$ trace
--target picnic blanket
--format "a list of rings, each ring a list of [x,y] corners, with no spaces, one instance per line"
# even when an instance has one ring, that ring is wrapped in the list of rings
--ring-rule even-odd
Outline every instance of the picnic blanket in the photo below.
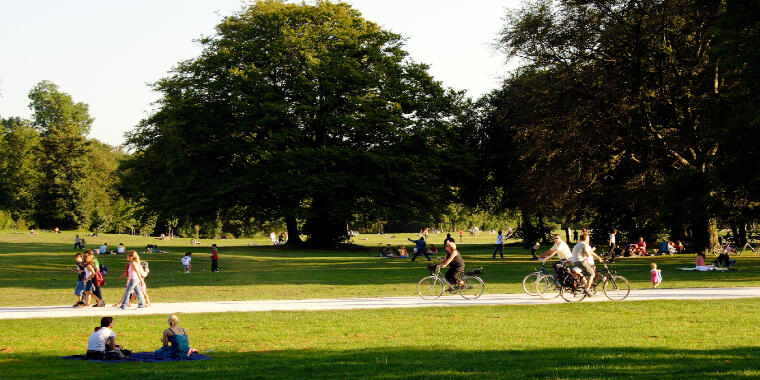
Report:
[[[196,352],[183,359],[173,358],[167,358],[161,359],[155,358],[153,352],[140,352],[136,353],[132,353],[131,356],[123,360],[111,360],[107,361],[101,360],[91,360],[86,357],[86,355],[74,355],[61,357],[62,359],[73,360],[89,360],[93,362],[106,363],[131,362],[161,362],[180,361],[185,360],[189,361],[200,360],[206,360],[211,359],[211,357],[200,354]]]
[[[710,268],[706,270],[702,269],[698,269],[695,267],[686,267],[678,268],[676,269],[687,271],[727,271],[728,269],[729,268],[717,267],[711,266]]]

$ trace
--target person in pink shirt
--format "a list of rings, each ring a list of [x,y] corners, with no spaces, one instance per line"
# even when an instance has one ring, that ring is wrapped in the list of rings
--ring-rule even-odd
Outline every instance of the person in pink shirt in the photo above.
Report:
[[[638,242],[636,243],[637,249],[637,254],[640,255],[647,255],[646,248],[647,245],[643,238],[644,237],[640,237]]]

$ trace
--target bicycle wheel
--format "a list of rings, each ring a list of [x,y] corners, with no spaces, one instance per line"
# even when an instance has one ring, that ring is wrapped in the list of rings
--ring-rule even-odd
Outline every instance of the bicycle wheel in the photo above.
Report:
[[[586,294],[581,287],[576,289],[563,287],[560,290],[560,295],[565,301],[570,302],[577,302],[583,300],[586,296]]]
[[[535,283],[536,289],[537,294],[543,299],[547,300],[557,298],[560,294],[560,288],[559,284],[555,280],[555,276],[548,274],[547,275],[543,275],[538,278]]]
[[[522,281],[522,286],[525,293],[532,296],[539,296],[536,288],[536,282],[541,272],[532,272],[525,276]]]
[[[630,283],[625,277],[617,275],[613,275],[609,280],[605,281],[603,287],[603,291],[606,297],[611,300],[619,301],[623,300],[627,298],[630,292]]]
[[[476,299],[480,297],[484,291],[484,282],[479,277],[475,276],[462,276],[462,279],[465,285],[459,288],[459,294],[466,299]]]
[[[421,279],[418,283],[417,288],[418,294],[422,299],[429,300],[433,300],[439,298],[443,294],[444,290],[444,283],[439,279],[434,276],[429,276]]]

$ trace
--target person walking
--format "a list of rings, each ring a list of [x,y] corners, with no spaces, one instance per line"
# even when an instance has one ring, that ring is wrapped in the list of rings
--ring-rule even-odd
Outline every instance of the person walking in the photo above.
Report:
[[[501,255],[500,256],[502,260],[504,258],[503,253],[503,244],[504,244],[502,232],[503,231],[499,230],[498,233],[495,244],[495,248],[492,255],[492,259],[496,259],[496,254],[497,252]]]
[[[141,288],[141,284],[145,275],[143,269],[136,251],[131,250],[127,252],[127,259],[129,263],[128,269],[127,284],[123,298],[122,297],[121,309],[126,309],[126,306],[132,293],[136,294],[138,301],[138,308],[145,308],[145,302]]]

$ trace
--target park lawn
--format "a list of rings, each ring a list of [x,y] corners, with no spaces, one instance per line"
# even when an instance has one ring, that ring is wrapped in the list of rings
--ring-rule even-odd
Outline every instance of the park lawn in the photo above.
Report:
[[[79,379],[92,374],[106,374],[110,378],[249,378],[581,378],[757,378],[760,374],[760,331],[755,328],[760,322],[760,299],[737,300],[612,302],[567,304],[333,311],[190,314],[180,315],[180,325],[187,328],[191,346],[212,356],[212,360],[192,362],[103,364],[62,360],[60,356],[84,353],[89,332],[100,322],[98,317],[13,320],[0,320],[0,378],[46,378]],[[163,315],[121,316],[114,312],[117,342],[136,352],[156,350],[166,319]]]
[[[343,297],[416,296],[416,282],[427,273],[424,256],[414,263],[406,259],[385,259],[370,255],[383,243],[397,245],[416,234],[397,234],[389,240],[382,235],[370,234],[354,237],[357,246],[336,250],[294,250],[289,248],[267,246],[268,239],[239,239],[203,240],[201,245],[189,246],[189,239],[159,240],[131,235],[104,235],[96,238],[86,237],[89,247],[107,242],[113,250],[122,241],[128,247],[143,251],[146,244],[156,244],[170,254],[142,254],[142,258],[150,263],[151,273],[147,280],[152,302],[167,302],[225,300],[332,298]],[[73,291],[77,275],[65,269],[73,266],[73,232],[55,233],[42,232],[37,236],[20,233],[0,232],[0,306],[23,306],[66,305],[75,303]],[[618,259],[614,269],[631,280],[633,289],[651,287],[649,280],[649,264],[656,261],[662,270],[664,279],[663,287],[717,287],[760,286],[760,257],[739,257],[738,271],[705,273],[680,271],[674,268],[694,265],[693,255]],[[525,274],[535,269],[538,263],[530,260],[529,252],[519,247],[506,247],[504,260],[491,260],[493,235],[484,234],[479,237],[464,237],[482,244],[461,244],[460,249],[468,268],[483,267],[487,293],[516,293],[522,291],[520,283]],[[121,298],[124,282],[116,279],[124,270],[126,263],[124,255],[104,255],[99,258],[109,269],[103,293],[107,303],[115,303]],[[210,243],[219,244],[221,273],[210,273]],[[187,275],[182,272],[180,258],[187,251],[193,251],[193,272]],[[430,239],[442,238],[443,234]]]

